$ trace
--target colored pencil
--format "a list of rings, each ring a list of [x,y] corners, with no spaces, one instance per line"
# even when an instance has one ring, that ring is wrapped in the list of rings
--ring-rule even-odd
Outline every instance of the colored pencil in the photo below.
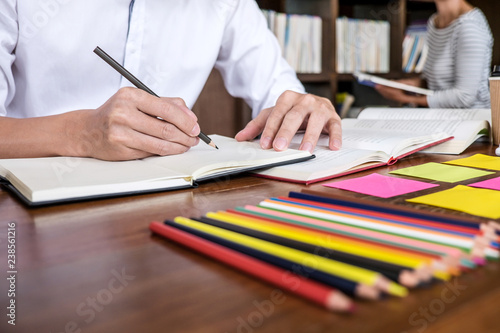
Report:
[[[374,221],[368,218],[358,218],[350,216],[346,214],[329,212],[323,209],[306,207],[283,200],[273,199],[268,199],[258,204],[261,206],[319,219],[360,227],[403,236],[407,237],[456,247],[470,251],[478,242],[470,238],[453,235],[443,232],[432,231],[411,227],[396,225],[386,222]],[[498,257],[498,251],[494,251],[494,255]],[[485,251],[490,250],[488,247]]]
[[[279,204],[290,205],[294,207],[299,207],[302,209],[313,211],[319,211],[328,214],[334,215],[342,218],[341,223],[346,219],[351,218],[361,221],[368,221],[371,223],[379,224],[383,230],[390,231],[392,227],[401,230],[412,230],[412,232],[420,232],[430,234],[440,235],[444,237],[457,238],[473,241],[476,237],[482,240],[482,236],[461,233],[444,229],[426,228],[419,225],[407,223],[403,223],[399,221],[385,220],[374,217],[370,215],[366,215],[362,216],[345,211],[342,211],[331,209],[326,204],[316,204],[313,202],[303,202],[285,197],[279,197],[277,198],[271,198],[266,200],[265,202],[271,202]],[[359,226],[368,226],[365,224],[359,224]]]
[[[457,235],[444,230],[439,231],[424,229],[417,226],[406,226],[396,223],[383,221],[375,219],[368,215],[363,217],[354,216],[347,212],[336,212],[325,208],[321,206],[314,206],[314,204],[303,204],[291,201],[291,199],[282,197],[280,198],[271,198],[261,202],[260,206],[266,206],[273,204],[283,205],[298,208],[311,212],[320,212],[337,218],[329,221],[349,224],[364,228],[401,235],[406,237],[439,243],[445,245],[451,245],[468,251],[477,253],[492,259],[498,259],[500,255],[499,249],[493,248],[493,243],[486,236],[470,235]],[[315,218],[321,218],[321,216],[314,215]]]
[[[269,264],[265,263],[254,258],[229,249],[177,229],[159,222],[152,222],[149,227],[153,232],[203,254],[265,281],[321,305],[329,310],[347,312],[352,312],[354,308],[354,304],[349,298],[339,291],[309,280]],[[288,278],[285,277],[293,277],[293,280]]]
[[[397,215],[419,218],[431,221],[435,221],[452,225],[461,226],[466,226],[472,228],[486,228],[489,230],[496,230],[497,233],[500,232],[500,224],[497,222],[491,221],[479,224],[474,220],[461,216],[451,216],[447,214],[436,212],[431,213],[402,206],[396,206],[379,201],[375,202],[360,198],[349,198],[345,196],[339,196],[334,194],[315,191],[306,189],[301,192],[290,192],[289,196],[293,198],[298,198],[327,203],[337,204],[348,207],[360,208],[374,212],[384,212]]]
[[[282,268],[295,274],[323,283],[339,290],[350,296],[353,296],[369,300],[375,300],[380,298],[380,291],[372,286],[365,285],[335,276],[319,271],[310,268],[275,256],[271,254],[248,247],[242,245],[189,227],[166,220],[164,223],[181,230],[239,252],[253,257],[257,259]]]
[[[407,295],[408,291],[405,287],[389,280],[378,273],[351,265],[328,259],[283,246],[215,227],[182,217],[176,217],[173,222],[188,226],[213,235],[233,241],[258,250],[267,252],[279,257],[302,264],[309,266],[327,273],[345,278],[357,282],[376,286],[386,293],[396,296],[403,297]]]
[[[348,253],[390,263],[401,265],[419,271],[429,271],[432,266],[439,266],[440,257],[423,254],[408,250],[404,251],[384,244],[366,241],[361,241],[341,235],[327,234],[314,230],[307,230],[290,225],[284,225],[252,217],[247,217],[229,212],[221,212],[215,213],[209,212],[207,217],[216,219],[265,232],[307,243],[317,246]],[[447,280],[450,278],[449,274],[436,271],[436,276]]]
[[[415,287],[424,281],[447,280],[465,270],[486,264],[486,259],[500,259],[500,224],[493,221],[479,224],[470,219],[440,214],[431,214],[407,208],[338,196],[303,189],[302,193],[292,192],[287,196],[265,199],[256,206],[248,205],[223,211],[209,212],[204,216],[195,218],[177,217],[173,220],[162,223],[154,222],[149,225],[152,231],[238,269],[303,297],[334,311],[351,312],[354,307],[352,300],[346,295],[373,300],[379,299],[382,293],[400,297],[406,296],[409,288]]]
[[[399,247],[433,254],[442,256],[446,260],[451,260],[452,265],[460,264],[460,260],[465,258],[465,253],[456,248],[403,237],[356,227],[319,220],[266,208],[247,205],[244,207],[237,207],[233,210],[227,210],[230,212],[234,211],[240,214],[252,217],[257,217],[271,221],[288,225],[292,224],[298,227],[302,227],[308,230],[315,230],[329,232],[340,235],[344,235],[357,238],[361,240],[375,241]],[[472,262],[470,267],[476,267]]]
[[[356,216],[367,217],[376,220],[388,222],[431,230],[442,231],[460,236],[476,237],[475,236],[487,238],[494,242],[498,241],[499,237],[490,230],[488,231],[482,230],[466,226],[460,226],[417,218],[400,215],[386,213],[376,212],[333,204],[304,199],[287,197],[277,197],[281,199],[310,207],[322,208],[334,212],[345,213]]]
[[[499,236],[493,230],[493,228],[475,228],[464,226],[460,226],[439,222],[432,221],[399,215],[365,210],[333,204],[303,199],[287,197],[277,197],[287,202],[292,202],[306,207],[319,208],[338,213],[342,213],[352,216],[369,218],[375,221],[385,222],[389,222],[393,224],[404,226],[415,227],[431,231],[439,231],[458,236],[468,237],[480,240],[489,241],[491,246],[498,248]]]
[[[257,229],[246,228],[239,225],[225,222],[217,219],[203,217],[198,219],[192,218],[194,220],[222,228],[242,234],[299,250],[353,265],[374,271],[382,274],[392,280],[410,288],[417,286],[420,282],[416,273],[410,268],[386,262],[375,260],[367,257],[359,256],[344,252],[334,250],[309,243],[300,242],[289,238],[278,236],[276,234],[258,231]]]

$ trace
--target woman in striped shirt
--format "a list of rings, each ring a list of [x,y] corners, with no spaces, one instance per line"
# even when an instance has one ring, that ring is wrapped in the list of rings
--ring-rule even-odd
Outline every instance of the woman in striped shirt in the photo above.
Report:
[[[435,108],[490,108],[490,100],[488,82],[493,44],[493,38],[487,21],[482,11],[463,0],[434,0],[438,11],[430,17],[427,26],[427,41],[429,48],[429,52],[424,68],[422,78],[399,80],[399,82],[417,86],[423,86],[427,83],[427,88],[435,92],[432,96],[417,96],[407,95],[401,90],[378,85],[376,89],[386,98],[406,104]]]

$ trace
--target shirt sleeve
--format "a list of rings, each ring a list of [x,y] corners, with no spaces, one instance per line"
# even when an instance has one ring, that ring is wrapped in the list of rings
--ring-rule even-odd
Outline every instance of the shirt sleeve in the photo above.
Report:
[[[485,68],[489,68],[490,64],[486,63],[489,58],[485,55],[491,54],[492,50],[492,43],[490,34],[474,20],[464,20],[461,24],[460,29],[456,30],[455,63],[455,67],[454,84],[452,88],[444,90],[435,91],[433,95],[426,97],[430,108],[470,108],[478,97],[479,89],[485,86],[480,82],[483,80]]]
[[[277,99],[284,91],[289,90],[304,93],[304,87],[298,79],[295,72],[282,56],[280,47],[276,38],[268,28],[264,17],[254,0],[240,0],[235,2],[235,7],[233,13],[229,15],[215,68],[219,70],[223,78],[227,90],[233,96],[243,98],[253,110],[252,114],[253,118],[263,109],[275,105]]]
[[[0,3],[0,116],[7,116],[7,107],[12,100],[15,93],[15,87],[12,67],[15,57],[14,51],[17,43],[18,35],[18,27],[16,5],[16,0],[2,0]]]

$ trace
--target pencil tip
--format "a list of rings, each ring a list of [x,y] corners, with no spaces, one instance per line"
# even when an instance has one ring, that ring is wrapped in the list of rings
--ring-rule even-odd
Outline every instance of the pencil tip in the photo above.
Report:
[[[413,272],[411,272],[408,270],[403,270],[400,274],[399,279],[399,283],[404,286],[409,288],[413,288],[417,286],[420,282],[420,280],[417,275]]]
[[[349,297],[342,293],[338,291],[337,291],[330,293],[330,294],[326,301],[326,306],[331,310],[342,312],[353,313],[351,312],[355,311],[356,307],[354,303]]]
[[[392,282],[391,282],[387,291],[390,294],[394,296],[402,297],[406,297],[408,294],[408,289],[396,283]]]
[[[209,145],[214,148],[219,149],[215,144],[213,141],[210,141]]]
[[[376,300],[380,299],[381,295],[381,291],[377,288],[375,286],[360,284],[356,287],[356,295],[364,299],[371,300]]]

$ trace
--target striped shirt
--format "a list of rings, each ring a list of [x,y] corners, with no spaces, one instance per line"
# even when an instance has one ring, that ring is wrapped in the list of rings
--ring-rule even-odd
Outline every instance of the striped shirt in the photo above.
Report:
[[[490,101],[488,81],[491,63],[493,39],[488,23],[482,11],[478,7],[474,9],[462,15],[445,28],[440,29],[436,27],[434,23],[437,14],[432,15],[428,22],[427,40],[429,48],[428,56],[423,71],[423,77],[427,80],[428,88],[434,91],[434,95],[426,97],[430,108],[490,108]]]

